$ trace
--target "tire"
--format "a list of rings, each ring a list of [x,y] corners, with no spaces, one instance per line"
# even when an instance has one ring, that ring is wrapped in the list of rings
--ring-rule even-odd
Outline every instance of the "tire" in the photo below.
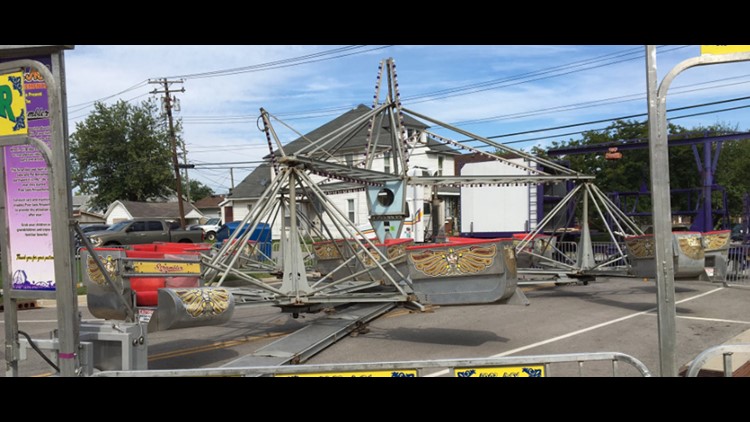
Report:
[[[216,233],[213,231],[208,231],[205,236],[205,240],[210,241],[215,241],[216,239]]]

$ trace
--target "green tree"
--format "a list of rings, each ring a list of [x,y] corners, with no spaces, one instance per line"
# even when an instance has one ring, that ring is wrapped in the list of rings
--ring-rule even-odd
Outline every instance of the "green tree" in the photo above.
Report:
[[[603,153],[578,154],[552,158],[567,161],[573,170],[596,176],[595,183],[605,192],[617,192],[638,191],[643,187],[650,191],[650,166],[648,149],[622,150],[622,158],[618,160],[606,160]],[[750,160],[750,141],[724,141],[714,182],[727,188],[730,215],[738,215],[742,209],[742,195],[750,190],[750,168],[747,164]],[[585,132],[581,139],[552,143],[551,149],[556,148],[598,144],[637,139],[648,140],[648,127],[646,122],[628,121],[616,121],[605,130]],[[669,147],[670,189],[701,188],[701,175],[697,168],[692,146]],[[692,138],[719,133],[735,132],[739,129],[724,122],[706,127],[700,126],[689,129],[673,124],[669,125],[669,135],[684,138]],[[675,193],[672,197],[672,209],[688,210],[687,195]],[[650,197],[645,196],[640,198],[637,211],[651,211]],[[544,150],[536,148],[531,152],[543,157],[549,158]],[[697,197],[692,196],[691,208],[695,208]],[[702,157],[702,146],[697,146],[698,157]],[[715,194],[714,205],[719,206],[718,198]]]
[[[209,197],[214,194],[213,189],[206,185],[196,180],[190,180],[189,186],[190,198],[192,202],[198,201],[204,198]],[[187,185],[182,178],[183,184],[183,194],[187,197]]]
[[[70,147],[73,183],[82,193],[94,195],[94,205],[104,208],[116,200],[145,201],[151,199],[163,199],[171,193],[170,188],[174,186],[174,175],[171,164],[171,151],[168,132],[164,117],[160,115],[156,101],[152,99],[135,106],[122,100],[110,106],[102,103],[96,103],[93,112],[82,122],[77,123],[75,131],[70,138]]]

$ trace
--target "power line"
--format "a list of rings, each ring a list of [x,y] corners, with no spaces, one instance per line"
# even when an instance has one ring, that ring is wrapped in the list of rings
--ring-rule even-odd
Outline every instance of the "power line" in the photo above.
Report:
[[[94,100],[70,106],[69,108],[69,112],[76,112],[89,107],[97,102],[100,102],[131,91],[147,85],[149,80],[144,80],[124,90],[114,94]]]
[[[635,114],[591,121],[571,124],[539,129],[518,132],[489,136],[484,138],[491,139],[496,139],[513,136],[534,133],[556,130],[581,126],[618,120],[632,119],[633,118],[647,116],[647,113],[640,113]],[[679,111],[689,109],[721,104],[750,99],[750,96],[745,96],[724,100],[692,105],[668,109],[667,112]]]
[[[589,129],[580,131],[533,138],[506,142],[503,144],[514,144],[555,138],[560,137],[586,133],[587,132],[596,132],[610,129],[610,127],[603,127],[605,128]],[[668,118],[669,121],[698,116],[718,113],[722,112],[738,110],[739,109],[750,108],[750,105],[743,105],[745,106],[740,106],[722,109],[679,116]],[[623,126],[636,126],[644,123],[636,123],[634,124],[626,124]],[[646,113],[641,116],[647,115]]]
[[[369,52],[391,47],[393,45],[387,45],[365,49],[366,45],[354,45],[327,50],[320,52],[258,64],[242,67],[190,74],[157,78],[151,79],[197,79],[215,77],[228,76],[243,73],[255,72],[289,67],[335,59]],[[76,112],[81,111],[90,107],[97,102],[104,101],[147,85],[148,79],[140,82],[124,90],[117,93],[94,100],[70,106],[70,112]],[[329,57],[322,57],[329,55],[353,50],[358,49],[361,50],[336,55]]]
[[[335,54],[357,49],[364,49],[367,45],[352,45],[344,47],[328,50],[321,52],[308,54],[306,55],[253,65],[235,68],[181,75],[171,76],[169,78],[197,79],[235,75],[238,74],[269,70],[295,66],[350,56],[391,47],[392,45],[381,46],[359,51],[349,52],[344,54],[334,55]],[[323,57],[330,55],[332,57]]]
[[[481,124],[496,121],[535,116],[594,107],[602,105],[609,105],[627,102],[642,100],[646,98],[646,94],[635,93],[631,94],[598,100],[594,100],[578,103],[563,105],[541,109],[533,110],[462,121],[450,123],[455,126],[461,126],[471,124]],[[680,95],[704,90],[722,88],[750,83],[750,80],[693,89],[684,89],[689,87],[701,85],[732,79],[736,79],[749,76],[743,75],[738,77],[724,78],[717,80],[702,82],[673,88],[669,95]]]
[[[543,69],[502,78],[478,82],[456,87],[403,97],[401,101],[409,101],[413,103],[419,103],[502,88],[570,74],[637,59],[645,54],[637,52],[642,48],[632,48],[621,52],[614,52]],[[334,54],[366,46],[349,46],[301,56],[237,68],[173,76],[168,78],[177,78],[196,79],[212,77],[226,76],[243,73],[275,69],[306,64],[364,53],[390,47],[393,45],[387,45],[366,50],[350,52],[329,57],[314,59],[317,57]],[[326,116],[334,112],[350,109],[350,107],[341,106],[321,109],[303,111],[274,113],[279,116],[290,116],[324,112]],[[638,54],[634,57],[610,62],[584,68],[581,67],[634,54]],[[662,51],[662,54],[688,47],[681,46]],[[305,116],[287,120],[293,120],[315,118],[310,116]],[[524,80],[518,80],[541,75],[548,75],[539,78]],[[566,69],[566,72],[553,75],[548,74]],[[122,93],[137,88],[137,84]],[[110,99],[120,93],[103,98]],[[325,117],[321,115],[316,117]]]

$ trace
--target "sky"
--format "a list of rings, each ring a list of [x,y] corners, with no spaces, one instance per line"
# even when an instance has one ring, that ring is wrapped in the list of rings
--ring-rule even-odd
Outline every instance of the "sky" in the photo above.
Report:
[[[182,121],[188,163],[195,164],[188,177],[212,188],[216,194],[224,194],[243,180],[269,151],[264,134],[259,130],[257,121],[261,107],[300,133],[307,133],[359,104],[372,105],[379,61],[390,57],[395,60],[402,106],[442,121],[521,150],[528,150],[535,145],[547,148],[552,142],[580,139],[580,131],[606,128],[610,119],[647,113],[645,47],[641,45],[428,45],[274,45],[270,46],[108,45],[78,45],[65,53],[66,81],[70,133],[92,110],[95,100],[110,104],[120,99],[136,103],[158,95],[149,93],[160,87],[147,81],[160,78],[184,81],[169,88],[186,91],[174,93],[180,107],[173,114]],[[667,109],[699,106],[667,113],[670,122],[689,128],[724,123],[743,131],[750,130],[750,97],[750,68],[750,62],[696,67],[676,77],[669,90]],[[700,45],[658,45],[656,52],[658,82],[679,62],[700,55]],[[273,123],[283,143],[299,136],[279,122]],[[436,131],[457,140],[465,138],[446,131]],[[554,126],[576,126],[551,130]],[[629,119],[643,121],[644,115]],[[507,136],[521,131],[527,134]]]

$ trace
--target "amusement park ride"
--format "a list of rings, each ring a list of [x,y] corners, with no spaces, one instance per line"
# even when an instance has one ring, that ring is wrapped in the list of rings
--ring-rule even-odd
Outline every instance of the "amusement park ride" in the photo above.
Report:
[[[644,235],[642,231],[593,184],[594,177],[579,173],[554,162],[514,149],[403,107],[401,103],[395,63],[389,58],[380,63],[372,109],[341,127],[316,139],[307,139],[310,143],[292,154],[286,153],[272,123],[286,124],[264,109],[259,110],[275,176],[240,225],[248,230],[235,230],[219,250],[203,251],[171,245],[152,245],[152,249],[94,249],[79,231],[86,247],[81,256],[90,312],[105,322],[80,324],[79,373],[90,374],[95,370],[118,369],[147,369],[147,332],[225,323],[237,305],[270,304],[294,315],[337,309],[349,304],[390,305],[400,303],[422,309],[430,305],[492,303],[529,304],[518,285],[519,275],[553,274],[586,280],[611,272],[612,262],[627,262],[627,252],[621,246],[623,237]],[[410,186],[494,186],[543,185],[574,181],[575,186],[531,232],[513,239],[481,239],[435,236],[431,244],[400,238],[408,214],[406,190]],[[410,154],[427,139],[461,150],[482,155],[524,171],[523,175],[425,176],[411,170]],[[333,194],[364,190],[375,238],[368,238],[330,199]],[[576,219],[580,230],[576,254],[566,254],[555,246],[561,215]],[[327,157],[355,136],[366,136],[366,146],[360,161],[347,165],[329,161]],[[613,244],[605,259],[595,258],[589,227],[590,215],[602,223]],[[408,115],[469,139],[458,141],[430,130],[407,132],[403,118]],[[272,258],[257,233],[280,225],[279,256]],[[6,354],[6,360],[24,355],[32,340],[18,340],[17,332],[11,341],[25,352]],[[374,159],[390,156],[390,172],[373,170]],[[57,351],[57,340],[36,341],[37,346]],[[503,157],[521,158],[536,165],[522,165]],[[270,272],[280,277],[268,282]],[[17,368],[16,359],[8,367]]]

